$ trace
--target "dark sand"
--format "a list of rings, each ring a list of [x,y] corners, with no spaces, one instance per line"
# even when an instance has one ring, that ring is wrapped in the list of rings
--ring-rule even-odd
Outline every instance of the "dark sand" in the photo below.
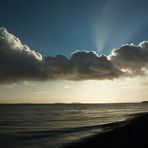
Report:
[[[113,128],[101,134],[96,135],[83,140],[79,142],[70,144],[66,146],[63,147],[66,148],[77,148],[82,147],[80,148],[85,148],[89,147],[90,148],[148,148],[148,113],[143,113],[145,114],[140,114],[136,115],[136,117],[131,120],[128,121],[123,124],[124,123],[118,124],[113,125],[115,126],[110,126]]]

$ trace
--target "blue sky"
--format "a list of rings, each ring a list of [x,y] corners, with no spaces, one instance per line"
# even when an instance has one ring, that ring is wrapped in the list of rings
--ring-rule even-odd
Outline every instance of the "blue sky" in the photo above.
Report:
[[[58,54],[62,54],[68,56],[77,49],[84,50],[96,50],[98,53],[109,54],[112,49],[118,47],[122,44],[127,43],[139,43],[139,42],[147,39],[148,29],[148,19],[147,21],[148,8],[147,10],[148,1],[144,0],[77,0],[44,0],[40,1],[32,0],[12,0],[14,1],[6,0],[1,0],[0,11],[0,26],[6,27],[9,31],[19,37],[23,43],[27,44],[30,47],[40,52],[44,55],[49,55],[54,56]]]
[[[102,103],[125,102],[137,102],[147,100],[148,94],[147,90],[148,84],[148,21],[147,17],[148,11],[147,7],[148,5],[148,0],[0,0],[0,27],[6,27],[0,29],[0,60],[4,61],[0,63],[0,102],[5,103],[20,103],[25,102],[46,103],[63,102]],[[59,54],[66,56],[69,60],[63,57],[51,58],[44,60],[36,51],[40,52],[44,57],[49,56],[55,56]],[[49,77],[46,81],[41,81],[45,71]],[[75,52],[73,59],[70,59],[72,53],[78,49],[82,52]],[[44,70],[42,63],[42,59],[48,67]],[[79,78],[78,81],[73,80],[68,78]],[[87,52],[83,50],[95,51],[97,52]],[[64,68],[66,61],[68,68]],[[22,49],[24,54],[19,54]],[[134,42],[135,46],[129,44]],[[112,50],[115,48],[120,48],[117,50]],[[71,62],[75,64],[71,67],[71,63]],[[127,74],[122,77],[122,73]],[[82,77],[85,81],[80,81]],[[129,45],[122,47],[123,44]],[[93,77],[98,75],[97,79]],[[22,45],[27,44],[29,47]],[[101,57],[100,54],[106,55]],[[54,81],[51,76],[55,77]],[[109,60],[107,55],[111,57]],[[129,74],[133,77],[127,76]]]

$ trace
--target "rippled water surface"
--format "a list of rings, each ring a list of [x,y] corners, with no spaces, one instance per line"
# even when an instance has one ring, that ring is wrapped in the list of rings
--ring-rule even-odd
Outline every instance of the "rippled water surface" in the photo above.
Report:
[[[38,147],[42,148],[47,147],[59,147],[63,144],[75,141],[87,136],[100,132],[102,129],[100,125],[114,122],[121,121],[126,119],[128,115],[136,113],[144,112],[148,112],[148,104],[136,103],[134,104],[61,104],[39,105],[33,105],[29,104],[23,105],[17,104],[19,105],[0,105],[0,147],[9,147],[22,148],[29,148],[33,147],[38,148]]]

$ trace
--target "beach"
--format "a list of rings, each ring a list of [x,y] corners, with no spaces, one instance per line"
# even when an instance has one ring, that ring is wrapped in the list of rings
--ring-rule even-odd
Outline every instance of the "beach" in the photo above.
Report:
[[[50,104],[44,105],[38,104],[28,104],[0,105],[0,148],[19,148],[46,148],[77,147],[88,147],[92,148],[99,147],[119,147],[134,147],[131,144],[138,147],[138,143],[141,147],[142,143],[145,147],[147,141],[147,137],[148,114],[145,112],[148,112],[148,104],[138,103],[124,104]]]
[[[77,148],[81,147],[87,148],[85,147],[94,148],[135,148],[147,148],[148,146],[148,113],[142,113],[134,116],[134,118],[129,119],[124,122],[113,124],[109,127],[111,128],[109,129],[104,132],[93,136],[82,140],[78,142],[70,144],[66,146],[63,147],[66,148]]]

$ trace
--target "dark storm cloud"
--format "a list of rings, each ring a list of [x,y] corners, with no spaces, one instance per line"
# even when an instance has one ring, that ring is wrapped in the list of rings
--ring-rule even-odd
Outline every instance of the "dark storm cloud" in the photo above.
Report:
[[[61,55],[57,55],[56,57],[45,57],[44,60],[44,65],[45,69],[48,79],[68,79],[69,74],[70,75],[72,67],[71,66],[70,62],[66,57]]]
[[[67,80],[85,80],[94,79],[98,80],[109,79],[114,79],[122,76],[137,75],[146,74],[148,67],[148,42],[146,41],[142,42],[138,45],[125,45],[113,50],[111,54],[107,57],[103,55],[99,56],[96,52],[92,51],[75,51],[68,60],[65,56],[59,55],[55,57],[43,57],[40,53],[36,52],[28,47],[27,45],[23,45],[19,39],[12,34],[8,32],[5,28],[0,28],[0,83],[8,83],[21,81],[28,80]]]
[[[103,55],[99,57],[95,52],[81,51],[77,51],[75,52],[74,52],[69,60],[66,57],[59,55],[53,58],[51,57],[46,58],[45,61],[46,69],[48,74],[53,78],[57,79],[76,80],[99,79],[111,79],[116,78],[121,75],[121,72],[116,68],[115,68],[111,62],[106,59],[108,58]]]
[[[22,44],[21,41],[12,34],[8,33],[6,29],[4,28],[0,28],[0,83],[11,82],[23,80],[28,79],[43,79],[43,62],[41,54],[32,50],[27,46]],[[42,74],[42,78],[41,76]]]
[[[74,72],[75,70],[79,77],[79,79],[111,79],[116,78],[122,73],[118,70],[120,69],[115,68],[112,63],[108,60],[106,56],[103,55],[99,56],[94,52],[90,51],[91,52],[85,51],[75,51],[77,52],[73,53],[70,60],[73,66],[73,70]]]
[[[110,61],[116,66],[125,71],[130,75],[139,75],[147,73],[148,65],[148,41],[144,41],[137,45],[137,46],[132,44],[130,45],[124,45],[117,49],[114,49],[109,57]]]

